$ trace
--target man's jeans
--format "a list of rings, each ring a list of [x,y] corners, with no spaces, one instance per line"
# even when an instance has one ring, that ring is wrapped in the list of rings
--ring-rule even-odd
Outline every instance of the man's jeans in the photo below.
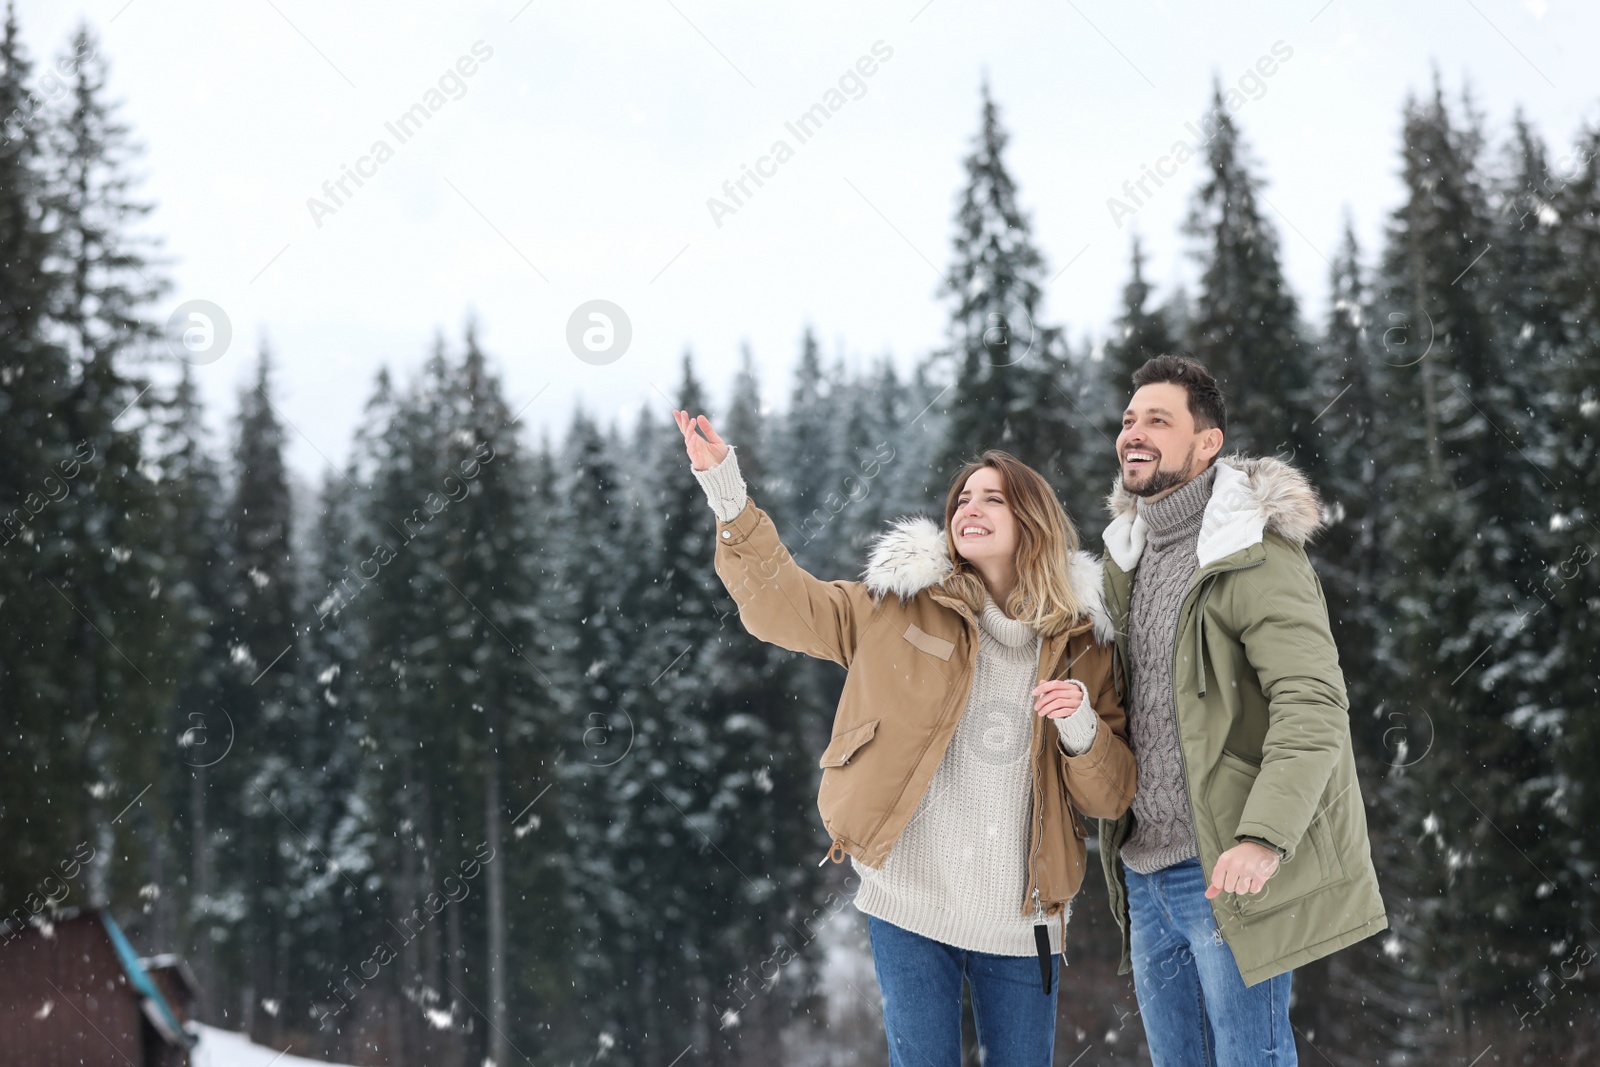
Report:
[[[1206,893],[1207,884],[1199,859],[1191,859],[1145,876],[1125,867],[1131,928],[1131,947],[1136,993],[1153,1063],[1158,1067],[1250,1067],[1256,1064],[1292,1067],[1298,1063],[1288,1010],[1291,972],[1246,988],[1231,950],[1219,934]]]
[[[962,980],[969,983],[978,1039],[985,1067],[1049,1067],[1052,1061],[1060,958],[1052,956],[1051,995],[1043,994],[1037,956],[1011,957],[958,949],[869,916],[873,960],[882,996],[891,1067],[961,1067]]]

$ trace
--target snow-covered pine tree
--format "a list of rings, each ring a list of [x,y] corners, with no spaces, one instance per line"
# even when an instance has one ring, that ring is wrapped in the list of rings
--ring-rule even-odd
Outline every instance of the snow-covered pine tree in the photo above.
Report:
[[[631,536],[633,512],[618,464],[623,451],[580,406],[574,413],[557,455],[556,482],[549,498],[561,501],[564,535],[546,545],[540,557],[554,572],[552,619],[544,640],[563,724],[562,742],[551,757],[562,761],[538,783],[555,786],[527,818],[555,819],[564,839],[557,850],[568,873],[567,890],[548,922],[554,935],[564,935],[563,966],[536,977],[541,1019],[550,1027],[555,1047],[575,1058],[594,1054],[598,1034],[620,1035],[628,1028],[638,994],[637,975],[630,965],[658,929],[650,910],[638,917],[629,860],[616,846],[633,820],[638,799],[632,773],[640,756],[636,722],[623,704],[623,693],[636,684],[633,657],[639,643],[638,616],[627,613],[646,565],[638,560],[642,543]]]
[[[1414,780],[1390,772],[1421,757],[1432,742],[1425,716],[1398,709],[1388,700],[1395,672],[1403,669],[1389,650],[1387,606],[1379,601],[1379,583],[1387,568],[1379,550],[1379,510],[1386,458],[1376,446],[1376,423],[1381,416],[1375,381],[1382,329],[1374,317],[1373,297],[1352,226],[1347,217],[1343,242],[1329,270],[1330,304],[1319,344],[1314,387],[1317,394],[1336,398],[1313,420],[1325,469],[1320,488],[1331,523],[1320,535],[1312,558],[1321,579],[1348,692],[1358,770],[1369,807],[1369,835],[1387,901],[1413,896],[1422,854],[1392,818],[1378,814],[1427,802],[1416,794]],[[1405,1006],[1431,998],[1379,942],[1368,941],[1297,971],[1297,1020],[1303,1032],[1316,1035],[1316,1047],[1352,1064],[1370,1047],[1404,1047]]]
[[[793,372],[787,409],[777,419],[768,439],[773,445],[765,462],[767,495],[755,500],[771,516],[784,543],[802,567],[826,579],[854,577],[853,568],[840,571],[838,515],[827,504],[831,493],[837,506],[841,451],[836,419],[846,391],[839,375],[825,374],[814,330],[807,325],[802,338],[800,357]],[[786,691],[799,708],[832,708],[836,703],[843,680],[830,665],[801,657],[793,661]],[[739,441],[724,434],[726,440],[738,447]],[[701,522],[711,522],[709,514],[701,513]]]
[[[736,443],[739,453],[740,470],[752,497],[766,505],[771,495],[767,486],[769,474],[766,444],[774,435],[777,420],[769,416],[762,403],[760,386],[752,351],[747,343],[741,346],[739,370],[735,374],[728,414],[719,429],[726,440]]]
[[[284,454],[285,431],[273,404],[273,358],[263,342],[253,384],[240,392],[233,460],[232,494],[226,515],[231,573],[224,653],[229,666],[217,696],[217,708],[238,739],[231,754],[209,769],[207,806],[219,831],[217,849],[218,893],[235,917],[219,947],[237,984],[234,1020],[262,1039],[276,1038],[285,1021],[262,1009],[263,1002],[286,1000],[287,886],[281,852],[299,855],[308,847],[280,810],[290,800],[286,775],[292,733],[290,713],[298,697],[298,624],[304,611],[295,598],[301,587],[290,541],[293,513]]]
[[[839,474],[823,501],[825,511],[833,517],[823,534],[833,546],[833,565],[827,577],[856,578],[861,574],[872,539],[883,531],[885,522],[906,512],[893,510],[897,504],[891,491],[904,460],[897,443],[904,435],[903,422],[917,413],[907,410],[907,391],[887,357],[848,379],[840,405],[845,415],[840,436]]]
[[[1289,459],[1317,481],[1319,471],[1311,422],[1320,406],[1310,394],[1312,375],[1311,353],[1304,341],[1297,302],[1283,276],[1277,231],[1262,209],[1261,180],[1254,176],[1251,158],[1230,112],[1224,107],[1220,82],[1214,86],[1213,111],[1217,122],[1206,147],[1207,171],[1195,195],[1184,229],[1195,242],[1194,255],[1201,268],[1197,311],[1189,329],[1188,348],[1216,377],[1228,401],[1229,429],[1225,451],[1237,450]]]
[[[1483,247],[1487,221],[1482,211],[1466,212],[1476,224],[1477,247],[1463,259],[1460,247],[1427,247],[1426,238],[1449,240],[1466,233],[1435,217],[1433,207],[1452,195],[1459,206],[1468,179],[1456,157],[1455,137],[1437,87],[1431,104],[1407,101],[1402,154],[1410,202],[1392,217],[1379,276],[1378,313],[1383,328],[1377,451],[1389,459],[1380,507],[1380,547],[1385,562],[1379,599],[1388,606],[1388,635],[1397,661],[1410,668],[1389,694],[1405,730],[1398,738],[1413,744],[1419,715],[1429,736],[1450,739],[1400,763],[1384,792],[1412,801],[1396,808],[1397,834],[1414,842],[1418,862],[1401,865],[1399,881],[1387,899],[1391,928],[1387,948],[1405,976],[1415,981],[1419,997],[1403,1004],[1395,1044],[1415,1056],[1433,1058],[1458,1041],[1466,1023],[1461,1005],[1448,1002],[1441,989],[1464,987],[1461,935],[1445,940],[1452,914],[1465,911],[1453,873],[1438,870],[1446,849],[1436,811],[1461,807],[1455,796],[1430,801],[1452,773],[1471,764],[1455,755],[1456,718],[1449,681],[1457,672],[1430,666],[1440,651],[1453,653],[1446,665],[1463,666],[1477,650],[1461,655],[1467,641],[1436,648],[1439,635],[1428,623],[1436,591],[1460,581],[1451,569],[1452,546],[1439,543],[1433,530],[1467,517],[1451,515],[1437,425],[1444,344],[1487,331],[1481,308],[1449,283]],[[1418,278],[1431,255],[1441,255],[1451,274],[1441,279]],[[1445,615],[1455,629],[1474,608],[1461,604]],[[1451,840],[1458,839],[1465,820],[1451,820]],[[1426,678],[1409,676],[1428,664]],[[1441,296],[1452,303],[1447,309],[1437,305]]]
[[[1150,357],[1179,353],[1181,346],[1168,307],[1153,303],[1153,288],[1145,277],[1146,256],[1141,238],[1133,236],[1129,279],[1123,290],[1122,308],[1103,347],[1099,364],[1085,362],[1085,370],[1099,372],[1081,374],[1074,397],[1075,414],[1088,431],[1082,434],[1086,451],[1081,460],[1093,474],[1088,479],[1096,497],[1086,502],[1082,514],[1074,513],[1074,518],[1092,529],[1102,529],[1105,521],[1098,497],[1118,475],[1115,440],[1121,429],[1122,414],[1133,391],[1132,376]]]
[[[365,635],[361,605],[335,611],[334,589],[348,597],[367,551],[361,514],[365,501],[354,483],[354,463],[326,473],[314,504],[308,560],[298,576],[305,584],[297,593],[300,658],[295,663],[296,697],[288,716],[288,756],[279,803],[294,822],[302,848],[283,854],[288,940],[286,998],[278,1010],[288,1029],[314,1031],[322,1053],[342,1059],[357,1054],[356,1027],[312,1025],[326,999],[326,976],[370,956],[374,945],[393,933],[382,920],[373,888],[380,877],[373,855],[380,831],[369,806],[371,767],[362,743],[366,725],[355,712]]]
[[[1565,328],[1556,356],[1548,421],[1551,431],[1548,466],[1557,485],[1549,524],[1559,555],[1548,554],[1534,593],[1549,606],[1534,608],[1549,616],[1548,734],[1561,775],[1554,809],[1562,824],[1563,856],[1551,862],[1562,870],[1547,870],[1565,886],[1592,885],[1600,869],[1600,842],[1593,831],[1600,823],[1600,787],[1593,770],[1600,761],[1600,722],[1593,713],[1600,686],[1600,641],[1596,635],[1596,612],[1600,610],[1600,446],[1600,293],[1593,280],[1600,275],[1600,130],[1582,133],[1554,174],[1547,200],[1559,222],[1554,232],[1563,268],[1555,279],[1551,300],[1565,312]],[[1583,944],[1600,924],[1600,909],[1591,892],[1573,893]]]
[[[370,446],[372,478],[365,525],[374,539],[364,581],[353,609],[367,613],[366,657],[361,669],[370,747],[379,767],[374,819],[397,831],[379,839],[378,867],[387,872],[384,906],[398,934],[392,943],[398,958],[378,979],[398,1018],[402,1044],[425,1058],[443,1059],[459,1052],[457,1035],[432,1024],[447,1016],[454,995],[447,985],[449,919],[433,916],[426,903],[444,875],[465,858],[458,843],[466,794],[459,754],[461,727],[456,714],[442,703],[441,690],[454,670],[441,620],[459,596],[447,585],[443,569],[452,504],[444,508],[443,480],[448,473],[460,409],[444,339],[438,336],[419,374],[389,401],[374,396],[374,409],[389,412],[388,422]]]
[[[823,369],[819,346],[813,329],[808,324],[803,333],[799,360],[795,367],[788,408],[775,434],[778,444],[767,472],[771,493],[760,505],[769,512],[794,556],[807,569],[824,569],[833,563],[827,538],[822,533],[831,520],[823,501],[832,486],[837,448],[834,424],[837,378],[830,378]],[[737,446],[740,442],[724,435],[725,439]]]
[[[722,935],[724,957],[739,964],[727,973],[711,975],[710,1003],[704,1008],[713,1024],[715,1062],[771,1062],[782,1059],[779,1032],[804,1009],[821,947],[807,936],[805,925],[827,875],[814,862],[825,846],[815,820],[815,769],[811,757],[828,733],[828,711],[803,704],[798,676],[802,658],[754,639],[743,629],[732,598],[716,583],[718,627],[705,660],[709,685],[706,719],[720,739],[718,760],[707,775],[724,816],[737,830],[731,837],[739,846],[721,845],[760,891],[742,882],[730,929]],[[770,469],[771,458],[764,454],[760,392],[753,368],[747,363],[736,377],[728,415],[717,425],[728,441],[737,442],[741,471]],[[758,961],[792,957],[781,983],[769,987]],[[838,513],[820,535],[836,545],[848,511]],[[715,522],[696,488],[688,488],[707,531]],[[753,501],[761,505],[761,487],[747,479]]]
[[[1129,279],[1123,290],[1122,309],[1104,346],[1103,365],[1110,384],[1118,391],[1131,393],[1131,376],[1148,360],[1157,356],[1177,353],[1179,345],[1165,308],[1152,302],[1153,288],[1145,277],[1146,257],[1141,239],[1135,234],[1131,242],[1131,262]],[[1120,429],[1120,410],[1112,414],[1108,428]]]
[[[615,778],[626,807],[614,813],[608,837],[631,911],[613,920],[613,938],[636,946],[619,1044],[640,1053],[676,1055],[687,1045],[718,1049],[729,980],[751,959],[762,959],[775,915],[792,904],[778,892],[779,872],[763,869],[763,852],[750,841],[765,829],[752,825],[745,805],[759,790],[747,752],[752,738],[714,684],[726,649],[718,640],[726,596],[711,567],[714,522],[687,468],[680,434],[646,414],[632,446],[644,469],[631,479],[638,508],[629,530],[649,533],[646,569],[639,576],[639,595],[625,598],[624,617],[640,623],[629,648],[622,700],[636,731],[627,774]],[[706,411],[704,396],[687,357],[675,405],[696,412]]]
[[[87,369],[110,356],[110,364],[94,367],[102,376],[123,372],[101,385],[127,390],[146,383],[130,375],[134,360],[146,361],[162,327],[148,316],[149,305],[170,290],[170,284],[157,270],[157,241],[135,229],[140,220],[154,210],[154,205],[137,198],[135,163],[141,152],[108,96],[108,65],[87,22],[80,23],[56,68],[72,71],[69,89],[48,127],[51,150],[50,195],[44,200],[55,234],[55,270],[62,282],[50,315],[68,331],[76,360]]]
[[[1524,610],[1514,626],[1504,629],[1484,680],[1488,696],[1502,706],[1501,722],[1516,741],[1495,746],[1500,764],[1519,787],[1519,802],[1508,806],[1519,829],[1538,843],[1522,850],[1550,871],[1532,901],[1517,909],[1516,926],[1548,947],[1589,936],[1583,923],[1587,880],[1566,864],[1580,846],[1560,812],[1568,794],[1560,769],[1564,735],[1555,689],[1563,682],[1561,614],[1548,608],[1547,586],[1557,586],[1561,569],[1600,549],[1600,529],[1565,527],[1556,443],[1563,413],[1559,364],[1573,319],[1563,300],[1564,279],[1572,266],[1562,258],[1562,217],[1549,206],[1557,185],[1543,139],[1519,112],[1490,187],[1495,247],[1482,265],[1491,265],[1498,381],[1477,403],[1481,417],[1489,422],[1507,474],[1490,496],[1505,542],[1491,556],[1511,590],[1508,598]],[[1563,1047],[1571,1017],[1557,1012],[1543,1014],[1537,1037],[1553,1053]],[[1502,872],[1509,884],[1517,872]]]
[[[1436,84],[1431,96],[1406,106],[1403,158],[1407,200],[1393,215],[1383,262],[1381,309],[1388,324],[1378,448],[1389,461],[1383,486],[1383,603],[1390,605],[1395,653],[1407,666],[1390,694],[1397,710],[1424,714],[1436,745],[1404,773],[1427,802],[1401,810],[1402,828],[1424,853],[1415,897],[1397,900],[1392,917],[1402,956],[1414,976],[1441,991],[1439,1002],[1412,1004],[1415,1026],[1408,1045],[1464,1052],[1493,1007],[1507,1004],[1518,974],[1538,971],[1551,905],[1529,889],[1527,863],[1547,862],[1541,781],[1549,781],[1549,747],[1535,740],[1519,712],[1525,662],[1521,614],[1530,576],[1540,573],[1539,544],[1549,514],[1538,468],[1523,454],[1533,442],[1506,340],[1497,333],[1493,310],[1501,284],[1486,180],[1480,166],[1481,122],[1471,114],[1457,123]]]
[[[1547,416],[1560,406],[1558,364],[1569,330],[1570,315],[1563,303],[1563,278],[1569,267],[1563,260],[1560,237],[1563,220],[1550,204],[1558,187],[1543,139],[1520,113],[1515,117],[1501,165],[1490,184],[1490,205],[1494,220],[1494,253],[1485,259],[1495,281],[1492,310],[1500,357],[1508,377],[1495,400],[1518,421],[1505,427],[1499,439],[1521,470],[1534,479],[1529,494],[1538,512],[1518,517],[1529,523],[1532,540],[1522,557],[1554,567],[1581,544],[1570,530],[1550,521],[1561,512],[1552,439],[1560,424]],[[1545,707],[1556,662],[1548,655],[1559,638],[1555,613],[1545,610],[1543,597],[1528,602],[1536,611],[1527,615],[1510,652],[1517,662],[1503,672],[1503,698],[1517,704],[1517,716],[1541,746],[1559,742]],[[1530,571],[1519,583],[1527,594],[1539,596],[1539,581]]]
[[[568,599],[561,585],[564,559],[619,551],[619,545],[581,539],[577,510],[564,492],[564,474],[547,436],[527,452],[526,480],[534,542],[526,565],[539,594],[527,610],[531,617],[531,646],[526,653],[544,672],[536,733],[519,732],[504,773],[509,784],[505,830],[509,850],[507,916],[512,965],[507,971],[508,996],[515,1005],[508,1034],[523,1048],[523,1036],[543,1047],[559,1047],[551,1038],[567,1036],[567,1027],[593,1036],[577,1017],[578,985],[585,985],[586,967],[579,957],[594,950],[573,914],[571,885],[577,876],[572,812],[578,805],[565,774],[575,769],[584,738],[576,723],[570,680],[577,671],[562,648],[570,648],[572,629],[563,611]],[[562,530],[554,539],[538,532],[551,512],[559,514]],[[622,752],[627,742],[624,731],[611,751]]]
[[[942,467],[946,441],[950,433],[945,401],[953,394],[953,385],[941,381],[941,375],[931,361],[923,361],[914,367],[906,382],[906,420],[901,425],[896,442],[891,442],[896,454],[889,478],[893,505],[885,509],[892,515],[926,514],[941,519],[945,492],[957,468]]]
[[[1394,665],[1384,660],[1376,583],[1383,566],[1379,551],[1377,506],[1385,473],[1385,457],[1373,449],[1380,402],[1374,375],[1379,350],[1372,295],[1351,223],[1346,220],[1343,242],[1329,270],[1330,297],[1313,384],[1316,392],[1332,399],[1313,421],[1322,463],[1321,495],[1331,521],[1320,537],[1314,559],[1329,603],[1329,611],[1354,707],[1378,709],[1385,689],[1380,674]]]
[[[650,780],[666,770],[660,751],[663,736],[673,734],[647,684],[671,662],[657,650],[660,576],[657,563],[665,488],[656,484],[667,433],[649,408],[643,408],[630,434],[615,425],[605,432],[594,426],[600,447],[592,448],[593,472],[600,475],[590,492],[591,524],[616,524],[615,545],[620,549],[605,580],[589,579],[588,588],[604,596],[578,636],[588,647],[608,650],[586,670],[588,702],[578,704],[577,753],[588,766],[576,787],[583,790],[587,821],[571,820],[592,845],[576,848],[574,918],[597,932],[580,949],[592,987],[579,999],[598,1032],[617,1047],[637,1049],[644,1035],[657,1032],[653,1012],[661,977],[657,963],[643,964],[663,949],[657,942],[664,922],[650,854],[636,851],[636,841],[655,836],[652,807],[662,804]],[[584,420],[575,417],[569,454],[581,449]],[[584,1035],[591,1055],[594,1032]],[[587,656],[572,660],[575,669]]]
[[[1002,157],[1009,140],[986,80],[982,88],[981,127],[964,165],[968,180],[959,196],[952,259],[941,290],[951,301],[948,349],[933,356],[944,384],[952,386],[939,402],[948,419],[945,442],[937,466],[946,480],[965,462],[988,448],[1005,448],[1044,474],[1058,492],[1070,498],[1079,496],[1081,472],[1076,463],[1081,447],[1062,388],[1068,376],[1066,347],[1058,331],[1041,321],[1045,260],[1033,242],[1031,222],[1019,203],[1016,185]]]
[[[0,831],[7,843],[8,861],[0,866],[0,899],[9,917],[79,841],[90,841],[92,799],[83,787],[85,723],[61,720],[75,674],[65,639],[81,621],[59,590],[64,564],[58,553],[60,510],[71,506],[72,478],[82,467],[56,409],[69,380],[69,355],[52,339],[44,316],[52,300],[51,235],[41,226],[44,179],[39,124],[33,117],[33,64],[24,47],[13,7],[8,3],[0,49],[0,457],[0,614],[0,705],[6,709],[3,726],[7,751],[31,753],[28,763],[0,777]],[[73,890],[84,900],[87,874],[82,874]]]
[[[1542,138],[1520,112],[1515,117],[1501,168],[1492,182],[1490,206],[1496,231],[1498,293],[1493,308],[1497,332],[1510,347],[1505,357],[1517,371],[1510,400],[1519,407],[1543,408],[1555,399],[1548,392],[1557,349],[1564,336],[1563,310],[1558,299],[1563,270],[1557,233],[1562,219],[1551,204],[1559,188]],[[1544,442],[1535,442],[1540,462],[1547,461]]]
[[[536,774],[560,738],[560,721],[551,703],[549,663],[543,663],[536,636],[547,594],[536,577],[535,554],[548,540],[565,536],[557,502],[533,498],[529,468],[496,377],[490,369],[472,324],[467,327],[463,360],[450,371],[457,413],[446,454],[449,461],[433,486],[448,501],[439,562],[452,596],[441,605],[442,653],[449,668],[440,678],[438,708],[459,726],[452,763],[463,772],[455,809],[457,826],[445,858],[447,866],[470,854],[483,841],[497,858],[483,866],[483,891],[470,911],[473,931],[481,930],[483,948],[457,944],[449,957],[477,962],[466,970],[452,962],[450,980],[484,1008],[488,1022],[487,1057],[498,1063],[510,1060],[512,980],[521,972],[520,957],[509,952],[507,888],[544,899],[560,899],[558,870],[537,840],[523,844],[510,823],[536,795],[523,787],[527,770]],[[452,995],[453,1019],[463,1033],[474,1009]],[[535,950],[538,927],[517,936],[523,950]]]
[[[921,405],[913,406],[913,382],[897,369],[891,356],[886,353],[878,358],[860,377],[863,392],[861,426],[866,432],[855,447],[858,471],[869,458],[880,462],[867,490],[875,497],[874,506],[880,516],[899,517],[927,507],[927,501],[919,486],[910,484],[921,479],[908,466],[909,450],[905,440],[917,431],[907,424],[921,412]],[[852,560],[859,569],[872,534],[859,524],[850,534],[853,546]]]
[[[653,433],[654,448],[638,453],[652,473],[643,502],[656,519],[649,557],[653,573],[641,599],[641,619],[646,629],[632,662],[633,680],[625,700],[635,711],[639,810],[632,840],[622,844],[631,866],[644,865],[633,891],[650,904],[649,922],[682,932],[680,936],[645,944],[638,1001],[644,1025],[630,1037],[634,1047],[672,1056],[691,1042],[707,1048],[719,1024],[712,1009],[713,998],[736,965],[760,950],[744,940],[752,911],[771,902],[773,881],[750,869],[755,858],[743,841],[740,798],[714,776],[731,745],[723,724],[712,720],[709,677],[717,656],[718,608],[725,595],[712,569],[714,521],[687,468],[681,437],[672,425]],[[687,354],[674,406],[693,412],[708,411],[705,396]]]
[[[70,713],[96,723],[87,758],[99,784],[95,819],[108,846],[96,866],[105,873],[107,900],[132,903],[144,884],[162,885],[173,862],[164,833],[171,822],[167,791],[151,791],[125,820],[111,821],[141,788],[165,776],[171,679],[157,625],[167,606],[161,592],[162,561],[150,548],[159,538],[158,490],[143,456],[148,409],[138,403],[152,385],[141,373],[159,331],[149,314],[150,304],[169,288],[153,261],[153,241],[138,234],[134,225],[153,208],[134,197],[136,149],[107,94],[107,65],[87,24],[80,24],[56,68],[72,72],[61,105],[48,109],[49,191],[43,202],[52,236],[50,319],[68,346],[73,369],[57,415],[70,439],[87,443],[95,457],[74,481],[72,506],[59,509],[62,589],[81,614],[69,643],[77,688]],[[130,935],[139,937],[170,914],[164,908],[130,917]],[[175,931],[163,927],[149,932],[170,937]]]
[[[349,953],[330,961],[320,952],[311,961],[301,994],[320,1018],[316,1034],[327,1054],[353,1058],[368,1025],[398,1016],[402,1030],[413,1023],[417,1010],[403,1000],[403,991],[417,968],[415,947],[398,936],[394,925],[413,913],[402,905],[416,891],[418,832],[409,803],[414,795],[395,768],[417,759],[409,739],[412,690],[405,688],[405,645],[398,636],[412,634],[418,613],[404,566],[414,563],[396,526],[416,503],[410,485],[412,415],[386,367],[380,367],[354,436],[350,460],[343,472],[326,479],[318,528],[324,540],[316,556],[305,624],[312,705],[321,704],[331,724],[343,720],[361,759],[338,822],[323,823],[339,852],[330,852],[360,892],[342,880],[327,900],[339,908],[345,927],[341,937],[362,946],[358,962],[385,940],[412,966],[399,962],[384,968],[376,980],[364,984],[349,980]],[[345,910],[350,894],[361,900],[354,915]]]
[[[241,391],[236,444],[230,529],[236,566],[233,640],[228,657],[239,669],[239,677],[258,693],[256,705],[270,722],[278,717],[282,709],[265,710],[281,698],[290,674],[275,669],[293,652],[295,627],[301,613],[294,599],[296,589],[290,541],[291,502],[285,458],[285,431],[272,400],[274,359],[263,344],[253,387]],[[271,678],[283,681],[261,688]]]
[[[210,768],[228,756],[239,739],[216,703],[230,669],[226,645],[234,568],[226,523],[227,496],[219,463],[214,457],[191,367],[183,363],[172,397],[155,402],[157,424],[152,457],[159,469],[160,538],[154,551],[161,561],[161,592],[170,606],[159,627],[160,644],[167,652],[174,685],[165,737],[176,770],[161,783],[175,817],[173,848],[187,859],[186,877],[174,877],[161,891],[179,913],[178,939],[169,943],[189,946],[185,954],[198,979],[196,1017],[213,1024],[223,977],[215,967],[213,925],[224,918],[217,907],[217,822],[208,808]]]

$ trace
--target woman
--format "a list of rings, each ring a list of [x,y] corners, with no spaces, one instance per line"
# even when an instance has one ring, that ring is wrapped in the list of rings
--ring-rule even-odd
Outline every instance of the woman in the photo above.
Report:
[[[803,571],[782,547],[772,521],[748,500],[735,455],[705,417],[674,412],[689,458],[718,518],[715,564],[752,636],[840,664],[848,669],[830,743],[819,760],[823,773],[818,802],[835,863],[849,855],[862,881],[854,903],[867,913],[892,1065],[960,1065],[962,984],[968,983],[986,1067],[1048,1067],[1053,1049],[1056,981],[1070,901],[1082,882],[1086,853],[1078,815],[1117,819],[1132,801],[1135,773],[1113,671],[1112,632],[1101,602],[1101,567],[1077,548],[1072,526],[1043,477],[1004,452],[989,452],[957,474],[946,499],[943,534],[928,520],[905,520],[873,546],[864,582],[824,582]]]

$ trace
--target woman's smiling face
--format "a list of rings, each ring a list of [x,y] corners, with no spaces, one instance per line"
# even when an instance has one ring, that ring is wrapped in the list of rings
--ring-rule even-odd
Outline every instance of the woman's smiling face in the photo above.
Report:
[[[1005,494],[1001,472],[994,468],[984,466],[970,476],[959,495],[951,526],[956,551],[970,563],[1011,560],[1017,548],[1016,522]]]

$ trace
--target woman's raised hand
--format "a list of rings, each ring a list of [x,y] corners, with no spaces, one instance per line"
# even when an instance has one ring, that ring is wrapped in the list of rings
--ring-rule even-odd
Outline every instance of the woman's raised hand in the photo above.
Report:
[[[729,447],[717,433],[705,415],[690,416],[688,412],[674,409],[674,419],[684,436],[686,451],[694,469],[698,471],[704,471],[719,465],[729,452]]]

